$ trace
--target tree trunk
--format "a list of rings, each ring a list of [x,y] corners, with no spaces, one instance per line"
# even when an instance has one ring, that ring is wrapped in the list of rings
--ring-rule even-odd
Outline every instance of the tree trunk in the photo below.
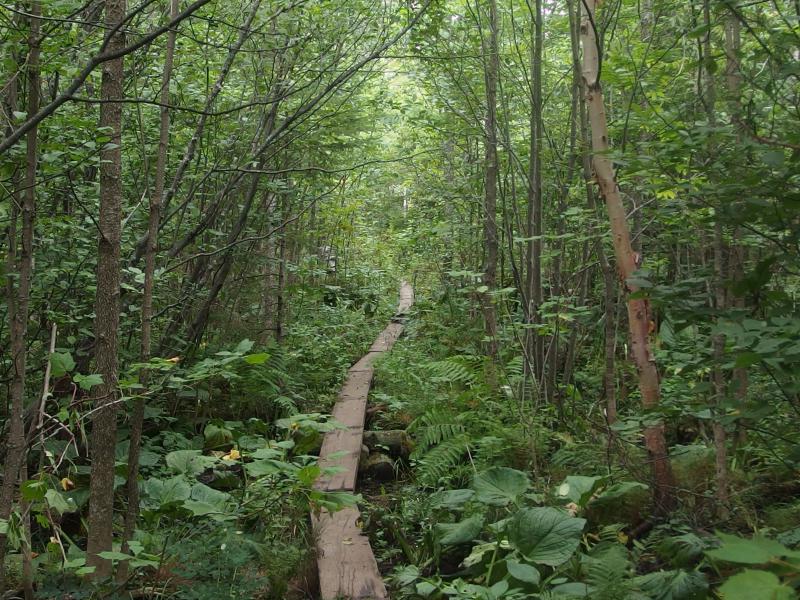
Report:
[[[541,160],[542,144],[542,47],[543,43],[542,4],[541,0],[536,0],[533,18],[533,36],[531,48],[531,106],[528,179],[529,183],[528,189],[527,246],[527,292],[528,302],[527,313],[529,329],[526,330],[526,342],[528,358],[534,364],[526,364],[526,372],[533,376],[547,400],[550,392],[545,385],[545,372],[544,339],[537,326],[541,324],[541,305],[543,301],[542,282],[542,235],[543,231],[542,220],[543,216]]]
[[[629,281],[639,265],[631,245],[630,229],[610,158],[607,123],[600,79],[600,51],[595,19],[597,0],[584,0],[586,10],[581,23],[581,36],[583,44],[583,76],[586,94],[586,100],[592,135],[592,162],[598,186],[607,208],[618,270],[628,292],[627,305],[632,354],[638,371],[638,382],[644,408],[651,411],[657,409],[660,397],[659,376],[649,343],[650,313],[649,301],[645,298],[633,296],[640,288]],[[668,512],[674,505],[674,480],[668,454],[664,425],[661,421],[645,428],[644,436],[653,472],[653,491],[656,510],[660,513]]]
[[[727,434],[722,420],[728,388],[722,365],[724,359],[726,338],[724,334],[713,334],[712,339],[712,349],[714,360],[712,379],[714,387],[713,418],[712,425],[715,453],[716,513],[718,518],[724,521],[729,518],[729,482],[727,462]],[[709,127],[713,129],[716,125],[716,85],[714,75],[715,69],[709,65],[713,61],[712,40],[713,24],[711,18],[709,0],[705,0],[703,4],[704,25],[707,29],[703,42],[703,56],[701,62],[704,78],[704,101]],[[721,220],[721,205],[717,205],[715,212],[713,247],[713,264],[714,274],[713,289],[714,295],[713,304],[716,311],[718,321],[722,312],[728,308],[725,280],[726,276],[724,230]],[[711,144],[709,146],[709,161],[713,160]]]
[[[277,263],[278,267],[277,280],[277,288],[275,292],[274,331],[275,339],[278,343],[283,339],[285,323],[284,319],[285,307],[286,271],[287,250],[286,227],[288,200],[285,193],[280,195],[280,207],[278,210],[278,219],[281,224],[277,247]]]
[[[18,265],[15,265],[17,252],[16,225],[17,218],[16,211],[12,211],[12,222],[9,234],[9,273],[16,271],[18,275],[18,283],[15,291],[10,277],[8,287],[8,303],[12,365],[12,379],[10,393],[11,406],[9,415],[8,438],[3,483],[0,489],[0,520],[8,520],[12,512],[14,491],[27,455],[24,425],[25,378],[27,357],[27,332],[33,264],[33,244],[36,201],[36,183],[38,152],[37,143],[38,128],[34,126],[27,134],[26,163],[22,209],[21,251]],[[39,59],[40,55],[40,29],[41,3],[37,0],[31,4],[30,17],[29,50],[27,64],[27,114],[34,114],[38,111],[40,91]],[[7,545],[7,537],[0,533],[0,593],[4,592],[4,563]],[[15,111],[17,100],[17,85],[14,81],[8,95],[8,103]]]
[[[114,470],[117,427],[118,329],[119,320],[121,207],[122,202],[121,141],[122,106],[117,100],[123,99],[123,57],[103,63],[101,91],[100,127],[111,131],[111,139],[101,150],[99,235],[95,313],[95,356],[97,372],[102,376],[104,382],[91,388],[95,411],[92,420],[90,502],[87,548],[87,565],[96,567],[92,577],[105,578],[111,576],[112,562],[99,557],[98,553],[112,550],[113,532]],[[124,48],[125,41],[122,24],[126,13],[126,0],[105,0],[105,26],[113,32],[107,47],[109,52],[116,52]]]
[[[262,252],[265,261],[262,273],[262,289],[261,314],[263,321],[263,331],[262,344],[275,337],[275,298],[277,287],[277,273],[275,266],[278,258],[277,253],[276,234],[266,238],[263,243]],[[275,216],[277,209],[278,195],[268,191],[264,195],[264,210],[266,214],[266,228],[271,232],[276,226]],[[317,251],[319,251],[319,245],[316,245]]]
[[[170,112],[168,107],[170,98],[169,89],[173,66],[177,32],[174,28],[167,34],[165,58],[162,80],[159,140],[154,187],[150,197],[145,256],[144,283],[141,313],[142,324],[140,357],[145,365],[150,359],[151,351],[154,276],[161,207],[165,184],[165,178],[169,140]],[[122,543],[122,553],[127,552],[129,541],[133,534],[139,513],[139,462],[145,407],[145,395],[149,381],[149,372],[145,367],[139,374],[140,385],[144,386],[135,400],[130,427],[130,437],[128,457],[128,471],[126,487],[128,505],[126,510]],[[125,560],[119,564],[117,579],[124,582],[127,577],[128,564]],[[177,17],[179,9],[179,0],[170,0],[170,21]]]
[[[727,394],[727,386],[722,366],[725,356],[725,335],[716,333],[712,338],[714,362],[713,374],[714,394],[714,418],[712,422],[715,451],[716,505],[716,513],[718,518],[724,521],[730,517],[729,506],[730,501],[727,460],[727,436],[722,419],[724,412],[724,405]],[[715,307],[718,315],[727,308],[726,291],[724,285],[724,275],[725,271],[723,230],[721,222],[717,219],[714,225],[714,271]]]
[[[604,299],[603,307],[604,311],[604,368],[603,381],[606,406],[606,421],[609,426],[617,420],[616,378],[615,373],[616,329],[616,288],[612,266],[609,261],[601,239],[597,238],[593,242],[594,250],[598,260],[603,281]],[[583,147],[582,158],[583,175],[585,183],[587,203],[593,214],[598,215],[592,178],[592,159],[588,117],[584,95],[580,93],[578,107],[581,139]],[[574,10],[570,7],[574,75],[581,83],[581,91],[583,86],[580,61],[580,32],[581,2],[578,1]]]
[[[729,113],[738,137],[745,129],[741,99],[741,73],[739,59],[739,55],[741,47],[740,21],[732,12],[726,16],[725,25],[725,43],[726,65],[725,71]],[[729,276],[734,281],[741,281],[744,276],[744,267],[746,259],[746,247],[739,241],[739,231],[735,228],[732,235],[733,242],[729,258]],[[742,410],[746,401],[749,382],[747,367],[734,367],[733,377],[735,389],[734,394]],[[746,442],[747,430],[741,422],[737,422],[734,446],[738,447]],[[735,307],[740,310],[745,309],[745,302],[743,294],[732,299]]]
[[[485,58],[484,72],[486,91],[486,100],[484,166],[485,170],[484,211],[483,224],[485,251],[483,283],[486,289],[482,296],[485,330],[488,341],[487,354],[494,359],[498,354],[497,322],[496,309],[492,293],[496,286],[496,277],[498,257],[498,246],[496,216],[498,160],[497,155],[497,82],[499,71],[498,32],[498,20],[496,0],[489,0],[489,39],[483,41]]]

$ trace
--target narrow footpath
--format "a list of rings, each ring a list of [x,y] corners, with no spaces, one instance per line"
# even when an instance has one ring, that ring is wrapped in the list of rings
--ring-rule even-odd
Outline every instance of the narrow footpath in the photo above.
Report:
[[[413,288],[404,281],[400,289],[400,299],[396,315],[374,342],[367,353],[349,369],[349,373],[333,410],[332,416],[346,427],[325,434],[320,453],[320,467],[341,467],[340,472],[319,481],[316,485],[318,490],[355,492],[363,438],[367,401],[373,375],[373,363],[381,354],[390,350],[402,333],[404,316],[414,301]],[[322,600],[350,599],[368,600],[386,600],[388,595],[367,537],[360,531],[360,511],[356,507],[343,509],[332,514],[323,510],[318,517],[311,515],[317,548],[320,595]]]

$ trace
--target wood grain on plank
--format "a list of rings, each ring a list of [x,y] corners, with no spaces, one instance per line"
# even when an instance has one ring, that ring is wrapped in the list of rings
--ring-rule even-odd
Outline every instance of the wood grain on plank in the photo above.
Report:
[[[313,517],[314,528],[317,533],[318,567],[320,574],[320,595],[323,600],[341,598],[364,600],[386,600],[388,596],[369,542],[360,529],[360,512],[354,508],[346,508],[331,514],[323,510],[318,517]]]

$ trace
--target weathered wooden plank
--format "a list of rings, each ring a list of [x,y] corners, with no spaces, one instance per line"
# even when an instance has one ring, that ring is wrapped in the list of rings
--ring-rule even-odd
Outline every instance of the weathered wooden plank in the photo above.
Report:
[[[320,597],[324,600],[343,598],[362,600],[384,600],[389,598],[368,540],[358,525],[360,521],[360,512],[354,508],[346,508],[331,514],[323,510],[318,517],[311,517],[317,536],[318,566],[320,574]]]
[[[332,411],[332,415],[335,420],[350,429],[364,429],[367,400],[366,396],[353,396],[341,397]]]
[[[315,484],[315,488],[327,491],[354,491],[363,437],[363,429],[338,429],[327,433],[324,437],[320,454],[319,465],[324,468],[329,467],[341,467],[342,471],[319,479]]]
[[[371,368],[367,370],[350,371],[340,392],[339,397],[345,397],[368,395],[373,377],[373,371]]]
[[[370,353],[385,352],[391,349],[403,331],[403,325],[400,323],[390,323],[379,335],[370,348]]]
[[[361,359],[351,366],[349,370],[350,373],[361,372],[368,372],[372,373],[374,361],[382,354],[382,351],[375,352],[370,350],[368,353],[364,355]]]
[[[413,288],[406,281],[401,284],[399,305],[396,314],[399,315],[405,314],[413,304],[414,300],[414,295]]]
[[[384,352],[390,350],[403,332],[402,316],[413,303],[413,289],[403,281],[396,319],[388,325],[371,346],[370,351],[351,367],[332,413],[332,417],[347,428],[330,431],[324,436],[319,462],[322,467],[338,466],[343,471],[321,479],[314,485],[317,489],[328,491],[355,491],[368,395],[373,376],[373,362]],[[332,514],[325,511],[318,515],[312,515],[312,524],[317,537],[318,565],[321,600],[333,600],[343,598],[357,600],[387,600],[388,596],[368,540],[362,533],[359,526],[360,512],[355,508],[347,508]]]

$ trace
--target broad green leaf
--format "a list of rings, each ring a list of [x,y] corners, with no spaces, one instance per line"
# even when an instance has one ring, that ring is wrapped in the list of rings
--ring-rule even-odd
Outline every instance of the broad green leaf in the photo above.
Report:
[[[707,556],[727,562],[742,564],[764,564],[775,558],[792,554],[792,551],[779,542],[762,536],[755,536],[751,539],[742,538],[738,536],[717,532],[717,536],[723,544],[718,548],[706,551]]]
[[[123,561],[132,560],[133,556],[121,552],[113,551],[105,551],[98,553],[100,557],[108,560]]]
[[[509,588],[509,584],[507,580],[501,578],[501,580],[492,585],[489,589],[490,598],[502,598]]]
[[[773,150],[768,150],[762,153],[762,158],[765,164],[773,168],[778,169],[783,167],[785,160],[785,154],[783,150],[777,149],[771,149]]]
[[[540,583],[541,576],[538,570],[533,566],[525,564],[513,559],[508,559],[506,562],[506,566],[509,574],[515,579],[519,581],[536,585]]]
[[[584,583],[574,582],[569,582],[557,585],[552,588],[551,591],[555,596],[565,596],[571,598],[590,598],[593,590],[590,586]]]
[[[245,464],[245,469],[248,475],[252,477],[262,477],[282,473],[292,473],[299,470],[297,467],[289,463],[283,461],[271,459],[264,459]]]
[[[139,457],[139,466],[153,466],[157,465],[160,461],[161,457],[157,454],[153,452],[146,450],[141,450]]]
[[[436,530],[439,537],[439,541],[444,545],[455,545],[470,542],[478,537],[482,529],[484,520],[482,515],[475,515],[456,523],[440,523],[436,525]]]
[[[775,574],[765,571],[747,569],[729,579],[719,588],[726,600],[790,600],[797,597],[795,592],[790,587],[783,585]]]
[[[184,501],[183,506],[195,516],[203,516],[211,514],[219,514],[223,512],[227,502],[230,498],[229,494],[214,489],[202,483],[198,482],[192,486],[190,498]]]
[[[103,379],[101,374],[96,374],[82,375],[77,373],[73,376],[73,380],[79,385],[81,389],[89,391],[93,386],[103,384]]]
[[[243,354],[249,351],[253,346],[254,342],[248,339],[244,339],[236,346],[235,352]]]
[[[416,594],[425,598],[429,597],[432,594],[437,591],[437,587],[428,582],[423,581],[415,584],[415,588]]]
[[[76,364],[74,360],[69,352],[55,352],[50,355],[51,375],[55,378],[61,377],[75,368]]]
[[[445,490],[437,492],[430,497],[431,507],[435,509],[438,508],[459,509],[476,494],[473,489],[457,489],[455,490]]]
[[[397,567],[393,576],[394,581],[401,587],[403,587],[414,584],[421,576],[421,573],[419,567],[412,565]]]
[[[637,288],[649,288],[653,287],[652,282],[646,279],[639,277],[632,276],[627,278],[626,282],[629,286]]]
[[[638,482],[619,482],[608,487],[597,494],[594,501],[600,503],[606,503],[620,498],[636,490],[648,490],[648,485]]]
[[[757,363],[761,361],[762,357],[758,354],[754,352],[749,351],[745,351],[740,353],[736,355],[735,363],[735,367],[740,368],[745,368]]]
[[[516,501],[531,486],[527,475],[520,471],[505,467],[494,467],[474,477],[472,488],[476,491],[476,500],[486,504],[503,506]]]
[[[322,470],[318,465],[314,464],[312,465],[308,465],[300,469],[296,474],[298,481],[307,486],[311,486],[321,474]]]
[[[585,507],[588,503],[595,491],[602,485],[604,477],[595,477],[575,475],[569,475],[557,490],[558,496],[569,499],[580,507]]]
[[[528,559],[535,563],[553,566],[557,566],[569,560],[577,548],[586,522],[584,519],[574,517],[554,508],[545,507],[523,509],[515,515],[509,527],[509,542]]]
[[[166,456],[166,465],[176,473],[189,475],[191,476],[196,475],[215,463],[218,460],[214,457],[202,455],[200,450],[178,450],[170,452]]]
[[[317,507],[324,508],[330,512],[334,512],[346,507],[356,506],[358,502],[362,499],[360,495],[342,491],[337,491],[327,492],[313,489],[309,497],[313,505]]]
[[[20,491],[23,499],[30,502],[44,499],[47,491],[48,491],[47,483],[45,481],[33,480],[27,480],[21,484]]]
[[[77,509],[73,499],[70,503],[71,499],[66,497],[61,493],[54,489],[48,489],[45,494],[45,498],[49,507],[57,511],[61,515]]]
[[[170,479],[164,480],[153,478],[146,480],[144,487],[145,492],[149,498],[157,504],[161,509],[175,503],[181,503],[185,500],[189,499],[191,493],[191,489],[189,485],[182,476],[176,476]]]
[[[244,356],[244,361],[249,364],[254,365],[259,365],[264,363],[268,360],[270,355],[267,353],[258,353]]]
[[[249,455],[252,459],[277,459],[284,455],[282,452],[276,449],[272,448],[259,448]]]
[[[216,449],[225,446],[230,445],[233,439],[233,433],[225,427],[217,425],[213,423],[208,423],[204,429],[205,448],[210,449]]]
[[[202,483],[198,482],[193,485],[191,489],[191,499],[204,502],[211,504],[222,506],[231,498],[230,494],[214,489]]]

